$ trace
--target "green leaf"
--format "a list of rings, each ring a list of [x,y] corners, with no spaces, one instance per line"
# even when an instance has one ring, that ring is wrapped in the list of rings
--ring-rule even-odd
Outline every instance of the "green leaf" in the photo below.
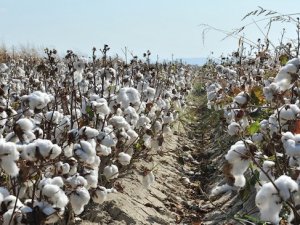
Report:
[[[92,106],[87,106],[86,109],[86,111],[89,116],[90,117],[94,117],[94,112],[92,108],[90,107]]]
[[[250,135],[252,135],[257,132],[259,131],[260,127],[260,123],[257,121],[253,122],[248,128],[248,130],[247,130]]]

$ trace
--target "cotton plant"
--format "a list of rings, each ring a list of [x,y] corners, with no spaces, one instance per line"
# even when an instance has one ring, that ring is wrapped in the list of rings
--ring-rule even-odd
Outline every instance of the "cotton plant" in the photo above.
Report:
[[[68,213],[78,216],[83,213],[90,201],[100,204],[104,203],[109,195],[118,191],[114,188],[108,188],[133,161],[143,159],[137,158],[139,154],[150,150],[159,151],[163,140],[163,135],[171,133],[171,125],[178,117],[177,109],[184,110],[185,99],[191,87],[192,80],[197,71],[182,65],[169,71],[167,67],[162,69],[160,76],[152,76],[157,72],[135,59],[127,68],[123,61],[115,61],[106,65],[83,59],[69,50],[64,58],[60,59],[55,50],[45,49],[46,57],[36,64],[31,64],[27,61],[13,62],[3,69],[3,73],[0,79],[3,84],[0,89],[0,131],[1,135],[0,144],[1,172],[13,181],[0,188],[0,201],[4,224],[8,224],[13,216],[12,224],[26,224],[26,220],[39,215],[45,225],[57,222]],[[142,175],[142,186],[149,189],[155,181],[152,170]],[[12,194],[18,192],[18,198]]]

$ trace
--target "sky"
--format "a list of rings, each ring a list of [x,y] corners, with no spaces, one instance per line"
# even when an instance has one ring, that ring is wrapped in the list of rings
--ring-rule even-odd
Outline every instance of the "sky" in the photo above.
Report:
[[[203,46],[202,33],[203,27],[199,24],[208,24],[214,27],[230,31],[262,17],[250,17],[243,21],[240,20],[249,12],[255,10],[259,6],[285,14],[300,12],[298,0],[184,0],[49,0],[0,0],[0,42],[8,47],[13,46],[17,47],[24,46],[34,47],[40,49],[47,47],[57,49],[62,55],[68,48],[84,55],[90,55],[92,47],[102,48],[105,43],[111,47],[110,54],[118,54],[124,56],[123,51],[126,47],[134,55],[140,56],[149,49],[155,57],[162,59],[179,58],[189,58],[208,57],[212,51],[214,56],[226,55],[237,49],[238,39],[228,38],[222,41],[225,35],[220,32],[211,31],[206,34]],[[284,26],[287,30],[286,38],[296,38],[295,26],[277,23],[271,29],[270,38],[277,44]],[[248,26],[242,34],[253,41],[264,37],[255,24]],[[264,23],[258,23],[258,27],[264,28]]]

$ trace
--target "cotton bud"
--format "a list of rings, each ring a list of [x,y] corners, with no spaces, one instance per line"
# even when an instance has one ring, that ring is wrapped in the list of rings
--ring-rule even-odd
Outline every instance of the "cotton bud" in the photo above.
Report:
[[[152,171],[148,172],[144,177],[143,175],[142,182],[142,183],[145,188],[149,188],[154,182],[155,181],[155,177]]]
[[[131,157],[129,154],[122,152],[120,154],[119,152],[118,159],[119,163],[124,166],[127,165],[131,164],[130,163]]]
[[[117,178],[119,174],[118,168],[117,166],[112,164],[113,165],[107,166],[105,167],[103,171],[103,174],[106,178],[108,180]]]

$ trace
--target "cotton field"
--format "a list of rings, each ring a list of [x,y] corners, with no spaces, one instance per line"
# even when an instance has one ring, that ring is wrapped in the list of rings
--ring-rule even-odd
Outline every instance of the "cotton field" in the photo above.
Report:
[[[96,48],[93,48],[93,58],[83,58],[70,51],[63,57],[58,56],[55,49],[45,49],[45,58],[36,58],[28,57],[10,58],[4,63],[0,63],[0,106],[1,122],[0,156],[1,180],[5,180],[0,188],[1,215],[3,215],[3,224],[51,224],[57,222],[67,215],[80,216],[90,202],[101,204],[106,201],[108,195],[114,196],[119,189],[114,185],[119,175],[125,173],[133,161],[143,161],[141,154],[150,150],[159,151],[165,139],[172,134],[172,127],[186,106],[186,97],[192,89],[192,80],[195,75],[195,68],[177,63],[151,64],[146,60],[133,57],[128,65],[122,59],[107,57],[109,48],[106,44],[102,50],[103,57],[96,57]],[[141,176],[141,187],[148,188],[155,182],[155,173],[152,168],[145,168]]]

